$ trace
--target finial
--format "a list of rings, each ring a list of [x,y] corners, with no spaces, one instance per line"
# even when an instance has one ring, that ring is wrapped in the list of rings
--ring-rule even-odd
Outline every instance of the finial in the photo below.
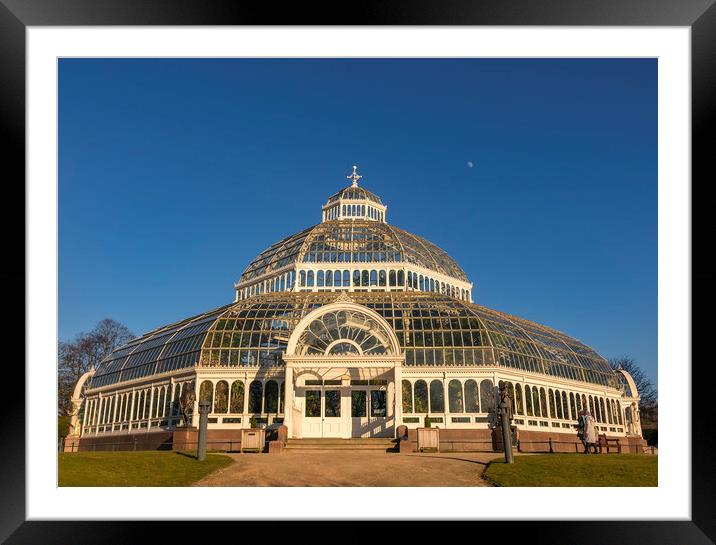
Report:
[[[360,178],[362,178],[362,176],[357,174],[357,166],[353,164],[353,171],[351,175],[347,176],[348,179],[352,180],[352,187],[357,187],[357,183]]]

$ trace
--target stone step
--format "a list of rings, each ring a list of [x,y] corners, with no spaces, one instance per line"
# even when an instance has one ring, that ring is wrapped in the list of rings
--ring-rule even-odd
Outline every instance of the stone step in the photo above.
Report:
[[[329,438],[307,438],[303,439],[289,439],[285,448],[291,450],[375,450],[385,451],[394,448],[394,440],[390,438],[359,438],[351,439]]]

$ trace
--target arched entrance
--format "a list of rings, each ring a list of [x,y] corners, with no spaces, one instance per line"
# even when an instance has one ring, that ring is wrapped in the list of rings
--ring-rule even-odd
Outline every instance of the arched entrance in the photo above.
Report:
[[[394,435],[396,422],[399,417],[400,371],[404,359],[396,336],[389,324],[380,315],[368,308],[354,303],[343,294],[337,302],[321,307],[308,315],[297,325],[289,340],[284,358],[286,365],[286,414],[285,421],[290,437],[386,437]]]

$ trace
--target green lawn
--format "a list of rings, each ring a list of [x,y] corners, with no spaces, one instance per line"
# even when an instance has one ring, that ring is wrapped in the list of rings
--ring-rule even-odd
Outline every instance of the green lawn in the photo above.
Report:
[[[62,453],[58,454],[58,464],[59,486],[187,486],[217,469],[230,465],[233,461],[230,457],[218,454],[207,454],[205,461],[199,462],[193,454],[169,451],[145,451],[143,452],[94,452]]]
[[[541,454],[537,455],[515,455],[515,463],[510,465],[504,463],[504,458],[491,462],[484,474],[485,478],[499,486],[522,486],[587,487],[592,486],[625,487],[633,486],[646,487],[658,487],[657,456],[626,454],[589,455],[579,454]]]

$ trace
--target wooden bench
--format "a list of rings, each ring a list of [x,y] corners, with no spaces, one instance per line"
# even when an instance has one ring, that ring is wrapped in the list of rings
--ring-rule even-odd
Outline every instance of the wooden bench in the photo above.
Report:
[[[602,453],[604,448],[606,448],[606,452],[609,454],[612,448],[616,448],[617,453],[621,453],[621,446],[618,438],[607,438],[606,434],[598,434],[598,440],[599,452]]]

